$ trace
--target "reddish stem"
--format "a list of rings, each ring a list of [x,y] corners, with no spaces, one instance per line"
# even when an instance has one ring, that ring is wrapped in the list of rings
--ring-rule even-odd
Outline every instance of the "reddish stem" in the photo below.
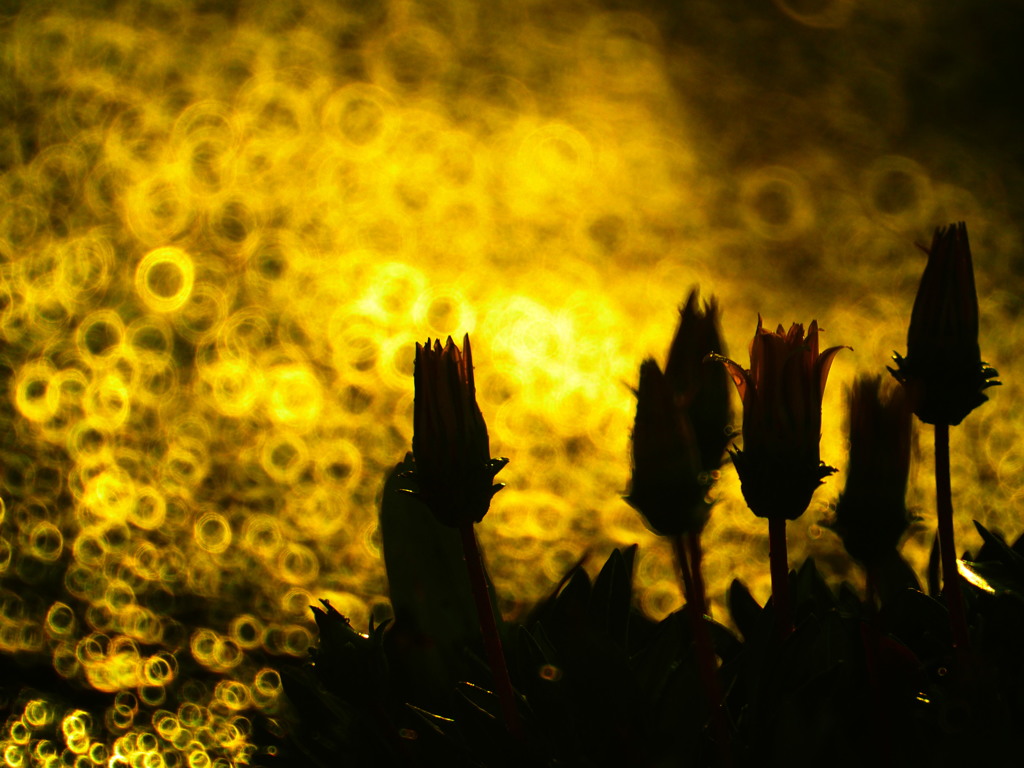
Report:
[[[789,589],[789,572],[786,533],[786,518],[779,516],[769,517],[769,552],[772,595],[775,611],[778,636],[783,639],[793,631],[793,620]]]
[[[878,585],[877,566],[873,563],[865,565],[865,589],[868,617],[871,625],[877,627],[878,615]]]
[[[702,573],[702,549],[699,530],[686,536],[689,547],[690,562],[692,571],[692,578],[696,603],[700,608],[702,615],[710,618],[712,614],[710,606],[707,601],[705,583]]]
[[[680,573],[684,600],[687,604],[694,600],[695,594],[695,587],[693,579],[693,575],[689,565],[689,560],[684,539],[684,534],[678,534],[670,536],[676,558],[677,569]]]
[[[702,554],[698,533],[676,535],[671,537],[683,583],[689,618],[694,639],[699,676],[713,724],[720,765],[724,768],[729,768],[733,765],[730,738],[723,706],[723,698],[716,670],[717,664],[710,634],[705,617],[708,613],[703,579],[700,569]]]
[[[949,613],[954,648],[962,659],[969,650],[969,635],[958,569],[954,533],[950,473],[949,444],[949,426],[938,422],[935,426],[935,463],[936,497],[939,547],[943,582],[943,591]]]
[[[487,656],[506,727],[509,733],[520,740],[525,738],[514,692],[506,663],[495,615],[491,601],[481,555],[472,521],[459,526],[464,555]]]
[[[875,741],[881,766],[893,766],[891,733],[888,702],[885,693],[880,665],[881,635],[878,608],[878,581],[877,566],[873,563],[865,566],[866,585],[867,623],[863,624],[861,634],[869,683],[872,692],[874,729],[866,737]]]

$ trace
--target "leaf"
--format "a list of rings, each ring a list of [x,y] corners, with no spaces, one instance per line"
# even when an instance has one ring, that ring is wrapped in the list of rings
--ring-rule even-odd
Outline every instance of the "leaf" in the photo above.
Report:
[[[492,691],[468,682],[459,682],[455,690],[456,721],[473,758],[472,762],[461,762],[445,761],[444,765],[482,765],[488,768],[522,768],[537,764],[532,753],[534,745],[525,740],[514,739],[509,733],[502,718],[499,699]]]
[[[1015,574],[998,561],[974,562],[963,560],[957,560],[958,572],[967,582],[980,591],[994,595],[1009,595],[1024,601],[1024,584],[1017,578]]]
[[[935,598],[918,591],[906,590],[890,603],[882,606],[880,617],[882,626],[887,633],[896,637],[923,658],[930,653],[947,652],[949,640],[949,617],[945,606]]]
[[[707,708],[699,680],[697,664],[690,653],[677,663],[663,670],[664,681],[658,688],[655,701],[653,726],[658,732],[683,735],[691,743],[696,741],[705,724]]]
[[[727,600],[730,613],[732,618],[745,640],[750,641],[758,632],[763,620],[763,609],[755,600],[746,586],[738,579],[734,579],[730,587]]]
[[[1012,546],[1013,551],[1024,556],[1024,533],[1022,533],[1014,542]]]
[[[403,656],[398,662],[408,674],[407,687],[420,692],[427,701],[442,701],[456,680],[467,675],[464,647],[479,645],[479,626],[458,532],[439,523],[424,505],[410,494],[399,491],[414,488],[414,482],[404,475],[414,467],[408,454],[405,460],[394,468],[386,480],[380,505],[380,529],[390,597],[394,612],[394,624],[388,635],[388,650]]]
[[[983,538],[984,544],[977,560],[982,561],[992,559],[998,560],[1012,572],[1022,581],[1024,581],[1024,557],[1006,544],[1003,537],[989,531],[977,521],[974,521],[975,527]]]
[[[373,635],[363,635],[353,629],[348,618],[339,613],[327,600],[321,600],[324,608],[311,607],[318,630],[318,644],[309,651],[314,661],[313,668],[323,686],[339,697],[358,706],[373,702],[378,703],[384,700],[388,686],[389,666],[383,647],[383,631],[389,621],[373,629]]]
[[[796,607],[798,618],[807,612],[821,612],[833,609],[836,604],[835,597],[815,565],[813,558],[808,557],[801,566],[793,583],[794,602]]]
[[[722,659],[723,665],[731,662],[743,649],[743,644],[733,633],[729,628],[711,619],[705,618],[711,635],[712,643],[715,653]]]
[[[549,626],[552,631],[558,630],[563,631],[579,626],[584,623],[589,613],[589,606],[592,588],[589,577],[582,568],[574,572],[556,599],[552,619]]]
[[[425,709],[412,704],[406,704],[406,707],[417,716],[417,718],[425,724],[429,730],[438,735],[457,744],[462,744],[463,740],[460,735],[454,719],[442,716],[431,712]]]
[[[533,676],[540,667],[552,663],[553,659],[535,638],[529,628],[518,624],[510,635],[510,650],[514,652],[510,655],[516,660],[517,678],[524,679]]]
[[[543,724],[549,727],[555,722],[560,728],[569,720],[563,693],[563,671],[558,665],[552,649],[544,647],[549,644],[544,637],[537,638],[526,626],[518,625],[514,636],[513,654],[517,673],[512,682],[526,701],[526,709],[537,713]],[[543,636],[543,627],[538,623],[533,630]]]
[[[837,604],[840,610],[847,615],[854,616],[860,616],[863,608],[860,597],[850,584],[844,580],[839,584],[837,595]]]
[[[463,681],[456,686],[456,692],[463,699],[475,710],[485,717],[488,721],[500,722],[500,704],[497,696],[494,692],[475,684]]]
[[[633,657],[632,662],[637,683],[648,699],[653,700],[659,698],[671,672],[686,659],[692,659],[692,653],[686,650],[692,645],[692,636],[689,630],[689,624],[682,611],[677,611],[668,615],[658,624],[650,641],[642,652]]]
[[[623,648],[627,647],[632,597],[632,566],[638,545],[633,545],[622,552],[618,549],[613,550],[594,583],[590,599],[590,615],[596,626],[607,631],[610,637]]]
[[[877,566],[877,572],[880,598],[883,605],[898,599],[901,594],[908,590],[921,592],[921,585],[915,572],[899,552],[894,550],[889,556],[881,560]]]

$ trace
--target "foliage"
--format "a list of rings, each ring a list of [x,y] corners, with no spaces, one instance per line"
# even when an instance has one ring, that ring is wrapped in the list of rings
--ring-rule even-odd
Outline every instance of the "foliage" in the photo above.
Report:
[[[472,605],[451,595],[422,599],[410,593],[419,584],[469,589],[452,583],[458,549],[442,542],[454,532],[432,524],[427,535],[420,519],[414,532],[422,546],[402,548],[403,562],[388,565],[396,613],[393,625],[360,636],[334,609],[315,610],[321,638],[312,663],[286,678],[286,690],[304,718],[275,764],[336,765],[340,754],[379,765],[552,766],[720,766],[710,714],[699,688],[691,627],[683,609],[655,622],[641,615],[632,598],[632,572],[637,547],[613,551],[594,579],[579,563],[523,621],[503,625],[511,673],[526,726],[526,740],[513,739],[502,726],[479,636],[473,636]],[[1015,725],[1024,714],[1024,536],[1011,545],[979,525],[985,546],[963,562],[972,644],[970,666],[959,666],[952,652],[947,611],[938,596],[922,593],[905,562],[882,570],[881,607],[876,612],[845,583],[831,589],[810,559],[789,575],[796,620],[796,630],[785,639],[776,635],[772,604],[759,605],[742,582],[734,580],[727,599],[734,629],[708,619],[717,655],[734,765],[946,765],[1013,754]],[[382,515],[386,520],[408,514],[429,517],[396,494],[385,493]],[[395,551],[389,538],[403,536],[401,527],[385,525],[385,551]]]

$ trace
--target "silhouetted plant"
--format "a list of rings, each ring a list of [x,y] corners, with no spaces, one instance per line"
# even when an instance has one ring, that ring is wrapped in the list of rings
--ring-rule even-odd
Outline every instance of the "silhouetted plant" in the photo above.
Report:
[[[320,638],[305,664],[263,658],[288,695],[273,716],[252,717],[252,739],[265,746],[249,762],[265,766],[471,766],[478,768],[633,766],[813,766],[1015,764],[1021,760],[1018,730],[1024,707],[1024,535],[1013,542],[975,522],[982,547],[958,560],[953,546],[947,430],[980,403],[996,372],[981,362],[977,344],[977,305],[965,226],[937,230],[912,318],[906,359],[897,357],[902,390],[886,390],[877,377],[861,377],[852,388],[847,482],[830,524],[868,575],[865,597],[848,584],[828,585],[811,558],[790,572],[785,551],[785,522],[802,514],[818,485],[833,470],[820,461],[821,400],[831,360],[841,347],[818,353],[816,323],[768,332],[758,323],[748,371],[722,356],[714,301],[698,312],[695,291],[687,299],[664,373],[652,359],[640,366],[630,501],[655,531],[675,540],[688,605],[656,621],[639,611],[632,586],[637,546],[613,550],[594,578],[577,562],[548,595],[517,622],[502,621],[472,526],[484,519],[504,460],[491,458],[486,425],[476,401],[470,342],[417,346],[413,452],[388,475],[381,498],[379,526],[394,618],[360,632],[326,600],[312,610]],[[707,519],[710,474],[721,461],[729,418],[724,370],[737,384],[744,405],[743,448],[732,452],[746,500],[755,514],[769,519],[773,600],[761,606],[738,579],[728,589],[729,627],[711,619],[703,596],[699,534]],[[936,427],[936,465],[944,599],[924,593],[897,549],[910,520],[904,499],[910,456],[910,410]],[[23,733],[13,712],[26,711],[38,691],[59,702],[111,709],[112,695],[81,689],[24,656],[0,655],[0,691],[11,714],[6,726],[12,739]],[[60,589],[60,568],[38,570],[24,591]],[[38,725],[47,742],[71,744],[55,723]],[[49,764],[57,753],[41,741],[33,764]],[[724,367],[700,363],[708,353]],[[15,748],[8,762],[26,758]]]
[[[785,521],[798,518],[806,509],[815,490],[835,469],[820,461],[821,409],[826,380],[834,357],[844,346],[832,347],[819,354],[817,322],[812,320],[805,339],[803,326],[795,323],[786,332],[780,324],[775,332],[765,331],[760,317],[750,348],[750,370],[720,355],[711,355],[710,359],[723,363],[733,378],[743,403],[743,448],[729,451],[740,478],[743,497],[756,516],[768,518],[772,591],[781,635],[792,631],[792,617],[786,575],[788,567]]]
[[[894,353],[897,368],[888,370],[906,389],[912,410],[924,422],[935,426],[935,468],[939,551],[943,573],[943,589],[949,608],[955,646],[966,654],[970,641],[958,577],[949,463],[949,426],[956,426],[973,410],[987,400],[984,389],[1000,384],[997,371],[981,360],[979,342],[979,315],[971,254],[966,225],[962,223],[935,230],[931,247],[927,249],[928,259],[914,303],[908,333],[906,358]]]
[[[730,436],[731,412],[727,374],[721,366],[704,364],[708,354],[725,353],[718,326],[717,305],[713,298],[700,310],[697,303],[698,292],[694,288],[680,311],[680,321],[671,346],[664,374],[653,359],[644,360],[640,368],[636,415],[632,437],[633,461],[631,488],[625,500],[641,513],[651,530],[671,540],[696,645],[700,682],[715,724],[723,763],[730,762],[729,734],[722,710],[722,691],[716,673],[717,663],[705,619],[709,613],[701,567],[703,557],[700,537],[712,506],[710,494]]]

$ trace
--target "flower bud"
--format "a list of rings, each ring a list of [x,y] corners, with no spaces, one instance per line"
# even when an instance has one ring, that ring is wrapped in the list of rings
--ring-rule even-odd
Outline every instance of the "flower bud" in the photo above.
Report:
[[[653,359],[648,359],[641,365],[637,396],[637,411],[632,439],[633,453],[633,469],[630,493],[625,500],[641,513],[651,528],[661,536],[700,531],[706,522],[709,506],[705,501],[708,483],[702,482],[699,451],[691,425],[679,411],[668,379]]]
[[[849,458],[845,488],[836,505],[835,520],[828,525],[842,538],[845,547],[853,558],[865,564],[880,563],[895,552],[912,519],[906,508],[905,499],[910,460],[912,432],[912,416],[904,389],[893,384],[883,389],[881,377],[861,376],[849,392]]]
[[[492,496],[504,486],[493,484],[494,477],[507,463],[508,459],[491,459],[487,429],[476,399],[470,341],[467,333],[461,352],[449,336],[443,348],[439,340],[416,345],[413,453],[415,465],[413,476],[419,486],[418,497],[427,504],[440,522],[451,527],[479,522],[487,512]]]
[[[680,312],[680,323],[670,349],[665,369],[665,375],[673,390],[677,404],[691,426],[700,455],[700,469],[707,472],[719,469],[730,439],[731,411],[728,375],[722,366],[706,364],[705,359],[709,353],[727,354],[719,329],[717,301],[712,297],[705,305],[703,311],[698,310],[697,292],[694,288]]]
[[[755,337],[750,345],[750,370],[720,355],[709,357],[725,365],[738,389],[743,405],[743,449],[730,452],[740,478],[742,492],[750,509],[759,517],[795,519],[804,513],[815,490],[835,469],[821,463],[819,451],[822,399],[829,370],[834,357],[844,346],[832,347],[819,354],[817,322],[813,320],[805,337],[803,325],[793,323],[787,333],[780,324],[774,333],[764,329],[759,315]]]
[[[1001,383],[993,379],[999,374],[981,360],[978,341],[979,315],[972,260],[966,226],[963,222],[935,230],[927,262],[914,303],[908,333],[906,358],[894,353],[897,368],[888,370],[906,388],[913,412],[925,423],[956,425],[972,410],[988,399],[981,390]]]
[[[693,289],[680,312],[680,321],[670,349],[664,373],[653,359],[648,359],[641,365],[637,396],[637,412],[632,439],[633,469],[630,493],[625,499],[643,515],[649,526],[661,535],[699,532],[706,524],[711,504],[707,499],[714,471],[720,466],[728,440],[731,415],[727,375],[721,367],[704,364],[708,353],[724,351],[718,327],[717,305],[713,298],[699,310],[697,289]]]

